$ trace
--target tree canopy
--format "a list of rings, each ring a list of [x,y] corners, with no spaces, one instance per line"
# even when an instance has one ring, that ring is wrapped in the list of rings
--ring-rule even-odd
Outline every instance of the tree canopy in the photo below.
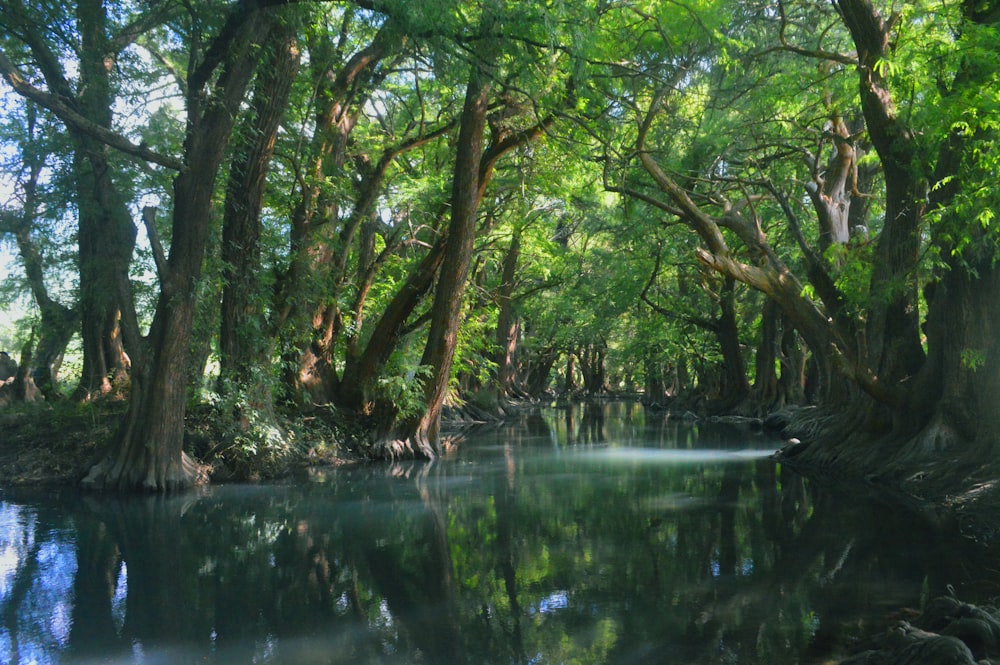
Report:
[[[85,481],[94,487],[161,491],[196,483],[200,468],[184,449],[184,417],[189,405],[208,402],[252,455],[289,446],[292,414],[335,412],[363,424],[369,455],[434,457],[442,451],[440,420],[450,406],[494,410],[508,400],[559,394],[640,393],[647,404],[758,416],[787,405],[833,407],[867,448],[862,461],[920,458],[948,446],[988,454],[999,442],[989,399],[998,384],[996,167],[998,5],[993,2],[732,2],[512,2],[489,0],[297,2],[277,0],[14,2],[0,10],[3,187],[0,233],[17,266],[2,282],[4,301],[27,303],[16,325],[0,330],[11,350],[29,348],[30,376],[48,400],[129,400],[121,429]],[[71,374],[60,369],[64,357],[80,358]],[[836,458],[836,445],[812,453]]]

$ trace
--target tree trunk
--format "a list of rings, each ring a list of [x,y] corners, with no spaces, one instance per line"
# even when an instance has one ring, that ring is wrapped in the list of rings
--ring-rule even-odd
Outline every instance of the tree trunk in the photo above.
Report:
[[[129,267],[136,242],[136,229],[126,204],[113,179],[107,146],[85,133],[70,127],[70,134],[74,142],[74,168],[79,228],[78,233],[82,346],[84,355],[81,379],[74,396],[76,400],[86,401],[122,388],[127,380],[129,361],[121,342],[118,325],[120,311],[125,306],[121,286],[129,283]],[[81,33],[79,109],[84,116],[99,126],[110,129],[112,117],[111,68],[108,57],[110,49],[107,30],[108,16],[102,0],[81,0],[77,11]]]
[[[575,365],[576,357],[575,353],[570,351],[566,353],[566,364],[564,372],[563,389],[564,394],[569,395],[576,391],[576,369]]]
[[[518,345],[519,327],[513,306],[512,297],[514,292],[518,260],[520,256],[521,242],[520,230],[516,230],[503,260],[500,286],[498,290],[497,299],[499,309],[497,321],[496,342],[497,388],[499,396],[504,397],[510,396],[513,391],[516,377],[515,354]]]
[[[644,390],[643,403],[648,406],[663,406],[667,393],[667,389],[664,370],[664,365],[658,353],[648,349],[644,355],[643,363],[644,373]]]
[[[924,360],[920,340],[916,271],[920,245],[920,224],[925,196],[921,182],[925,176],[916,167],[918,149],[913,133],[896,111],[891,93],[881,74],[880,62],[891,57],[889,28],[869,0],[835,0],[835,4],[854,40],[859,56],[860,96],[869,136],[882,164],[885,186],[885,223],[877,241],[870,288],[873,304],[868,316],[867,345],[871,365],[881,384],[891,390],[918,371]]]
[[[260,238],[262,228],[261,212],[266,180],[281,119],[284,114],[299,61],[296,36],[290,23],[279,24],[267,39],[265,59],[255,83],[252,106],[238,137],[228,181],[224,214],[221,252],[224,283],[222,296],[219,344],[220,362],[220,390],[227,393],[236,390],[244,392],[251,398],[250,407],[267,417],[273,412],[271,385],[265,378],[270,366],[270,344],[266,336],[266,320],[262,305],[265,300],[263,292]],[[245,423],[245,413],[239,421]]]
[[[38,178],[45,161],[43,155],[35,153],[36,141],[34,134],[35,115],[29,104],[28,145],[23,152],[28,175],[23,185],[24,200],[20,214],[11,212],[0,221],[0,232],[11,233],[14,237],[30,288],[41,317],[41,323],[38,341],[33,354],[33,365],[30,369],[30,375],[46,399],[55,399],[61,396],[59,389],[58,373],[65,350],[80,323],[79,307],[69,308],[52,299],[45,284],[43,258],[32,236],[38,207],[37,194]]]
[[[720,315],[716,321],[715,330],[722,354],[723,362],[722,385],[722,397],[726,402],[735,404],[745,398],[749,391],[749,386],[739,336],[739,332],[735,306],[735,280],[727,276],[719,301],[721,309]]]
[[[780,381],[781,389],[786,401],[793,404],[805,404],[805,358],[797,332],[787,319],[783,317],[782,322],[782,327],[780,363],[781,364]]]
[[[603,341],[599,344],[590,344],[585,346],[579,354],[580,362],[580,368],[584,383],[584,392],[588,395],[599,395],[607,391],[604,368],[606,345]]]
[[[128,281],[128,268],[134,247],[136,230],[123,203],[118,197],[108,171],[106,156],[97,153],[102,147],[93,149],[88,159],[75,159],[78,182],[79,228],[78,237],[82,326],[81,331],[84,355],[81,379],[74,396],[75,400],[88,401],[122,388],[128,374],[129,362],[121,343],[118,322],[122,303],[119,285]]]
[[[371,335],[363,351],[359,356],[348,356],[344,377],[339,393],[339,403],[358,412],[370,414],[373,407],[371,401],[378,373],[397,346],[403,334],[407,320],[432,287],[436,276],[445,258],[445,243],[440,239],[427,253],[416,268],[408,276],[402,287],[398,290],[373,328]],[[391,420],[392,415],[384,415]]]
[[[932,449],[948,446],[959,440],[972,443],[972,449],[981,460],[994,456],[1000,449],[1000,413],[993,405],[995,396],[1000,393],[1000,306],[992,295],[1000,292],[1000,271],[991,259],[986,259],[973,274],[958,264],[945,273],[930,295],[927,331],[930,358],[926,375],[919,377],[911,404],[923,414],[931,413],[927,407],[933,405],[937,424],[924,435],[923,443]]]
[[[168,260],[156,240],[152,238],[161,280],[161,292],[145,350],[133,363],[133,382],[128,411],[116,438],[103,458],[92,468],[83,483],[86,488],[120,490],[168,491],[188,487],[199,479],[196,466],[183,450],[184,421],[187,402],[187,370],[196,300],[196,289],[209,233],[214,185],[231,131],[257,60],[250,46],[263,34],[269,23],[262,12],[240,6],[233,11],[216,39],[225,43],[226,56],[212,94],[202,96],[215,64],[206,70],[196,67],[188,75],[188,129],[185,144],[185,167],[175,179],[172,241]]]
[[[559,356],[559,351],[554,348],[545,348],[534,354],[531,360],[527,363],[528,369],[524,385],[524,391],[531,397],[541,397],[547,390],[551,381],[552,370]]]
[[[828,132],[833,141],[833,151],[822,173],[816,164],[812,181],[806,187],[816,213],[819,226],[819,251],[824,254],[832,245],[846,245],[850,239],[850,230],[851,208],[856,182],[852,176],[856,173],[856,150],[851,140],[847,125],[838,112],[832,111],[829,119]],[[819,154],[813,158],[819,160]]]
[[[391,444],[395,455],[406,452],[431,459],[437,456],[440,421],[451,373],[451,367],[461,319],[461,309],[473,250],[481,191],[480,171],[490,86],[488,76],[479,63],[474,63],[467,87],[458,140],[451,195],[451,218],[431,314],[430,330],[420,364],[431,367],[431,374],[424,383],[425,411],[418,421],[405,424],[397,442]]]
[[[372,41],[334,69],[332,64],[339,61],[338,47],[325,38],[311,39],[308,44],[312,76],[319,87],[316,97],[315,123],[305,172],[301,174],[300,198],[292,215],[290,237],[291,262],[277,293],[278,324],[290,325],[294,330],[311,329],[311,339],[301,341],[284,359],[288,368],[283,377],[288,393],[305,399],[309,403],[326,403],[335,397],[339,387],[332,354],[340,316],[337,301],[353,233],[365,215],[359,214],[337,232],[342,201],[330,199],[324,192],[323,182],[346,166],[350,138],[367,98],[366,82],[378,76],[376,68],[383,59],[393,54],[402,42],[395,26],[387,24],[373,37]],[[374,193],[378,191],[377,183],[362,183]]]
[[[761,317],[761,336],[755,355],[755,378],[752,390],[753,400],[762,411],[769,411],[779,408],[784,405],[784,396],[780,388],[778,372],[776,366],[778,355],[780,324],[780,309],[773,300],[766,299]]]

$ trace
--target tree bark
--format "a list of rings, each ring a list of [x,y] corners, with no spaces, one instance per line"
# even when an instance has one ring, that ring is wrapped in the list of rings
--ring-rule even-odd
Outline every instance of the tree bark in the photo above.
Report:
[[[285,363],[289,368],[283,379],[289,393],[313,403],[328,403],[340,389],[332,355],[339,327],[338,290],[345,279],[346,259],[355,230],[365,216],[361,213],[337,230],[342,201],[332,199],[324,191],[324,181],[344,168],[348,161],[349,140],[370,92],[366,84],[384,75],[376,68],[386,58],[396,53],[403,41],[394,25],[388,24],[382,27],[369,44],[352,55],[337,70],[330,65],[339,59],[338,48],[325,36],[308,41],[309,58],[313,78],[317,83],[315,119],[305,172],[301,173],[299,199],[291,219],[290,242],[291,264],[281,279],[276,297],[277,327],[288,325],[295,329],[311,328],[310,339],[299,342],[296,349],[286,353]],[[364,182],[361,186],[370,190],[374,202],[380,183]],[[353,14],[346,13],[345,22],[353,21]],[[345,23],[344,34],[351,26]]]
[[[124,201],[114,181],[106,144],[94,135],[110,137],[113,99],[111,75],[118,54],[129,42],[128,38],[111,39],[107,11],[102,0],[81,0],[75,7],[80,40],[79,83],[75,90],[67,78],[62,60],[44,37],[46,29],[21,1],[12,2],[4,19],[30,50],[51,92],[45,93],[27,84],[10,62],[3,58],[4,75],[17,92],[42,104],[64,119],[73,147],[74,186],[78,216],[78,262],[84,358],[83,375],[74,397],[85,400],[104,394],[123,385],[127,377],[128,361],[118,337],[117,313],[122,304],[121,284],[126,283],[135,239],[135,229]],[[51,368],[59,345],[57,340],[49,349],[48,358],[38,358]]]
[[[128,272],[136,240],[136,229],[126,204],[114,180],[107,145],[88,134],[70,126],[70,134],[74,141],[74,170],[79,221],[78,244],[82,323],[81,334],[84,354],[82,376],[74,396],[78,400],[85,401],[122,389],[127,383],[129,364],[119,333],[119,313],[131,297],[131,293],[121,293],[120,286],[129,282]],[[107,129],[111,129],[113,96],[111,84],[113,57],[107,12],[103,0],[82,0],[78,3],[77,16],[81,35],[80,68],[80,92],[76,100],[80,113],[96,124]]]
[[[663,362],[658,353],[653,350],[646,350],[643,359],[644,389],[643,404],[647,406],[663,406],[667,393],[667,387],[665,377],[665,368]]]
[[[880,72],[880,62],[890,58],[890,35],[885,21],[869,0],[833,0],[857,48],[860,97],[868,133],[882,165],[885,187],[885,222],[877,240],[870,287],[873,303],[869,313],[867,329],[867,347],[871,365],[881,384],[891,390],[918,371],[924,360],[920,339],[918,297],[916,270],[920,246],[920,225],[926,193],[921,183],[925,176],[916,167],[918,149],[914,133],[898,115],[887,84]]]
[[[451,217],[431,313],[430,329],[420,365],[431,367],[431,374],[422,387],[427,408],[418,421],[405,423],[398,440],[389,443],[393,455],[414,454],[431,459],[436,458],[441,417],[451,373],[451,367],[461,319],[460,315],[476,234],[477,213],[481,197],[481,161],[488,108],[490,83],[483,64],[475,63],[467,86],[457,144],[451,196]]]
[[[739,337],[739,326],[736,315],[735,288],[735,280],[728,276],[719,298],[720,315],[716,321],[715,331],[723,357],[723,374],[722,397],[725,402],[735,405],[746,397],[750,388],[744,364],[744,359]]]
[[[188,75],[188,129],[185,144],[185,168],[174,180],[174,210],[169,258],[160,265],[161,292],[145,350],[133,363],[133,384],[127,413],[116,438],[102,459],[92,468],[82,483],[89,489],[134,490],[161,492],[185,488],[199,480],[197,467],[183,450],[184,419],[187,405],[187,371],[198,280],[208,238],[214,185],[233,125],[257,61],[250,46],[264,34],[270,20],[252,7],[238,4],[207,53],[223,52],[223,61],[213,62],[208,58]],[[222,67],[211,93],[203,96],[213,70]]]
[[[580,368],[584,383],[584,392],[588,395],[597,395],[607,392],[604,363],[606,351],[606,344],[603,340],[598,343],[592,343],[585,346],[579,351]]]
[[[755,357],[755,378],[752,390],[753,401],[764,411],[774,410],[784,405],[784,396],[780,390],[779,377],[776,366],[778,355],[780,324],[780,309],[773,300],[767,299],[764,304],[761,316],[761,337],[757,346]]]
[[[797,404],[805,403],[805,360],[799,337],[793,325],[783,317],[782,322],[782,328],[780,362],[781,367],[780,378],[781,389],[788,403]]]
[[[32,238],[38,206],[37,188],[39,175],[44,164],[44,158],[35,152],[34,120],[36,116],[29,106],[28,134],[23,152],[28,175],[23,185],[24,200],[20,213],[6,212],[0,220],[0,233],[8,233],[13,236],[25,270],[25,274],[41,318],[39,337],[33,355],[33,365],[30,369],[30,375],[45,398],[50,400],[60,398],[58,374],[64,352],[80,322],[79,306],[67,307],[51,298],[44,280],[44,260],[40,250]]]
[[[496,349],[495,361],[497,368],[496,384],[499,397],[507,397],[513,392],[516,376],[515,355],[518,345],[519,327],[513,305],[513,295],[516,284],[516,275],[521,246],[521,235],[519,230],[515,230],[502,264],[501,283],[497,293],[498,312],[496,336]]]
[[[269,371],[271,347],[266,334],[267,324],[262,305],[265,301],[262,273],[260,238],[262,229],[261,212],[266,180],[281,120],[284,115],[299,61],[296,36],[291,23],[279,23],[267,40],[265,59],[255,83],[251,107],[241,130],[230,169],[224,212],[221,254],[224,283],[222,296],[219,344],[220,362],[220,386],[226,391],[239,388],[256,398],[254,407],[268,414],[272,411],[271,386],[262,376]]]
[[[527,373],[524,383],[524,391],[531,397],[541,397],[550,386],[552,370],[559,357],[559,350],[553,347],[546,347],[532,354],[527,366]]]
[[[832,245],[846,245],[851,237],[850,231],[851,209],[856,189],[857,152],[851,139],[851,134],[845,121],[836,111],[832,111],[825,131],[833,145],[833,151],[822,173],[818,163],[814,166],[813,181],[807,184],[806,188],[816,213],[819,227],[819,250],[824,254]],[[820,158],[818,154],[813,158],[818,162]]]

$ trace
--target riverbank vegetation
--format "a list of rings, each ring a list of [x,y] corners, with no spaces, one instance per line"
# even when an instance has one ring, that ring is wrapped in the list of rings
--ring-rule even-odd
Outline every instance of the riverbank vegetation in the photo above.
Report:
[[[7,404],[36,396],[48,405],[22,417],[47,419],[53,403],[122,405],[81,481],[92,489],[163,492],[200,482],[207,453],[241,450],[246,470],[265,469],[290,450],[310,454],[296,423],[318,422],[359,456],[433,458],[441,454],[443,412],[498,416],[511,401],[635,391],[654,409],[767,417],[791,435],[811,435],[788,453],[796,466],[834,468],[854,476],[928,482],[936,496],[990,486],[1000,427],[992,401],[1000,386],[995,152],[1000,4],[991,2],[656,2],[510,3],[494,0],[299,2],[128,2],[89,0],[71,4],[8,2],[0,16],[5,200],[0,215],[3,243],[16,264],[2,285],[12,322],[0,332],[21,369],[3,390]],[[195,413],[214,425],[208,442],[191,435]],[[79,358],[71,374],[61,370],[66,357]]]

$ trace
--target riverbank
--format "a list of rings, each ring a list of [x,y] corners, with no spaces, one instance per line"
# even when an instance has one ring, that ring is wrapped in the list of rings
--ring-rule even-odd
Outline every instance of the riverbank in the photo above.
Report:
[[[822,439],[822,429],[814,418],[786,419],[777,428],[788,443],[777,439],[775,460],[807,476],[821,477],[830,482],[859,482],[936,521],[955,521],[964,537],[987,548],[1000,547],[1000,465],[995,461],[970,460],[958,455],[943,455],[912,468],[892,463],[883,446],[873,443],[864,455],[846,459],[841,449],[848,444],[809,443],[814,439]],[[79,406],[66,403],[9,405],[0,412],[0,487],[72,485],[82,478],[105,444],[111,440],[126,404],[112,401],[96,405]],[[359,441],[365,436],[359,425],[338,421],[328,413],[288,421],[287,446],[261,463],[250,462],[250,455],[219,426],[218,419],[207,406],[189,411],[186,450],[207,465],[211,481],[236,481],[279,477],[304,466],[353,463],[364,459]],[[887,461],[880,467],[872,462],[881,456]],[[675,417],[692,418],[693,414],[687,412]]]
[[[40,402],[5,406],[0,412],[0,489],[29,486],[44,487],[77,484],[95,462],[106,444],[111,441],[126,407],[124,402],[110,401],[95,405],[51,404]],[[189,410],[185,435],[185,449],[203,464],[210,481],[244,481],[280,477],[304,466],[341,465],[359,461],[362,457],[351,443],[358,435],[349,431],[351,426],[318,416],[289,421],[281,444],[254,461],[249,449],[249,442],[236,440],[219,426],[218,418],[207,407]]]
[[[44,403],[6,405],[0,412],[0,488],[67,485],[78,482],[97,455],[103,443],[110,440],[125,404],[113,403],[100,406],[74,407],[67,404],[54,407]]]
[[[836,423],[843,423],[838,414],[825,414],[812,409],[791,409],[765,419],[765,426],[786,441],[773,459],[809,477],[822,478],[829,482],[862,482],[901,505],[921,513],[933,521],[954,523],[964,538],[991,550],[1000,548],[1000,460],[973,454],[960,445],[930,446],[924,440],[902,441],[886,439],[859,440],[857,434],[842,431]]]

